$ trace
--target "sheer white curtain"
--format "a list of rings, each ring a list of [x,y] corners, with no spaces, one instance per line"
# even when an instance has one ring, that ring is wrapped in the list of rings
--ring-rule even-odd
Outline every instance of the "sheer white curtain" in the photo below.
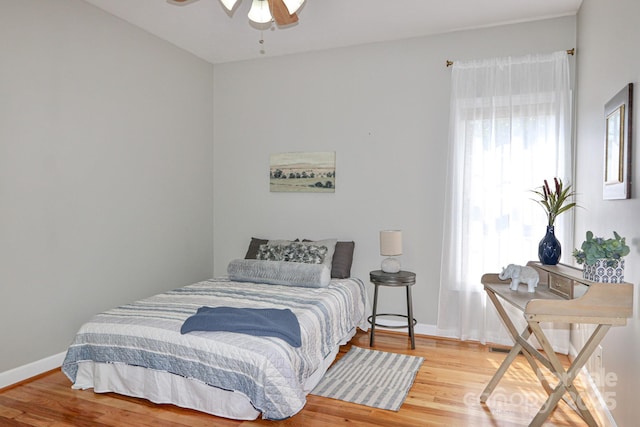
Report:
[[[568,55],[565,51],[549,54],[455,62],[452,71],[449,153],[449,162],[438,317],[438,329],[440,334],[467,340],[512,344],[480,282],[483,273],[498,272],[509,263],[524,265],[529,260],[537,260],[538,244],[546,232],[546,214],[532,199],[533,194],[528,191],[542,185],[544,179],[560,178],[566,183],[571,183],[571,99]],[[562,259],[570,257],[571,215],[563,214],[556,221],[555,232],[563,247]]]

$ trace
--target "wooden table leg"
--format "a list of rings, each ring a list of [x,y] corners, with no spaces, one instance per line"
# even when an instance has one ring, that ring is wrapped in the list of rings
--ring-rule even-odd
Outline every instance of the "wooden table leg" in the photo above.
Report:
[[[573,409],[578,412],[589,426],[597,427],[598,425],[590,411],[586,407],[582,398],[579,392],[573,384],[580,370],[606,334],[611,325],[598,325],[596,329],[571,365],[566,372],[537,321],[528,321],[529,324],[534,334],[543,348],[547,357],[553,368],[553,373],[559,380],[558,384],[531,423],[531,427],[541,426],[548,417],[564,394],[568,393],[575,405],[571,405]]]
[[[514,341],[514,345],[511,350],[482,393],[480,397],[480,402],[485,403],[501,379],[520,352],[522,352],[532,369],[540,380],[542,385],[549,395],[553,390],[549,384],[540,373],[540,369],[533,356],[538,352],[526,342],[531,334],[531,330],[528,325],[520,334],[518,331],[495,294],[490,290],[487,289],[487,294],[490,298],[506,328]]]
[[[522,347],[516,343],[513,347],[496,372],[481,394],[480,399],[480,403],[486,403],[489,397],[512,363],[521,351]]]

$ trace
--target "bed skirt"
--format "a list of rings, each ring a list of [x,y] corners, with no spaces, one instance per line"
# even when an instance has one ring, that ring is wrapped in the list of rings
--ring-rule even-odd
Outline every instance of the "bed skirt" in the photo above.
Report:
[[[197,380],[183,377],[166,372],[118,363],[98,363],[91,361],[84,361],[79,363],[77,376],[72,388],[81,390],[93,388],[95,393],[106,393],[111,392],[132,397],[145,399],[157,404],[171,404],[181,407],[195,410],[221,417],[239,420],[255,420],[262,414],[253,407],[248,397],[241,392],[224,390],[219,388],[209,386]],[[305,394],[309,393],[317,385],[336,357],[339,351],[338,345],[324,360],[318,368],[306,381],[304,385]],[[344,346],[355,334],[355,329],[339,344]]]

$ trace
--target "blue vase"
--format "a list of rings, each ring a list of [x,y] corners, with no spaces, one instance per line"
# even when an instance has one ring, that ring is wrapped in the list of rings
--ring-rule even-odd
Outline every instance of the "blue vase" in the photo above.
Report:
[[[546,265],[557,265],[561,256],[561,246],[559,240],[555,237],[554,230],[554,226],[547,226],[547,230],[546,234],[539,244],[538,255],[541,262]]]

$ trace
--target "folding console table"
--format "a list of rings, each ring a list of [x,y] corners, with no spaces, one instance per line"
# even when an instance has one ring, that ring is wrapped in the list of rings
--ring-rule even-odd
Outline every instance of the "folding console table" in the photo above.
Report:
[[[633,314],[633,285],[629,283],[613,284],[592,282],[582,278],[582,270],[568,265],[560,264],[554,266],[544,265],[538,262],[530,262],[526,265],[536,268],[541,278],[535,293],[527,293],[527,285],[521,284],[518,291],[509,290],[510,281],[499,280],[498,274],[484,274],[481,280],[484,288],[513,339],[515,344],[481,395],[481,402],[486,402],[499,381],[521,351],[549,396],[529,426],[541,426],[562,398],[585,420],[589,426],[597,426],[597,422],[584,404],[579,392],[572,383],[581,369],[611,327],[624,325]],[[565,370],[540,326],[540,322],[559,322],[597,325],[594,331],[567,370]],[[504,307],[505,301],[523,312],[527,325],[522,332],[518,331],[509,317]],[[553,388],[540,372],[539,363],[547,368],[559,380]],[[535,336],[543,350],[544,355],[527,341],[531,334]]]

